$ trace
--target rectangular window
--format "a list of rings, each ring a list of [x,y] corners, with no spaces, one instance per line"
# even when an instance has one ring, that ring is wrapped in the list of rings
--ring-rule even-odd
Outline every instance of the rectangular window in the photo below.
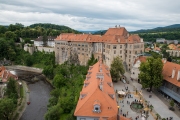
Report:
[[[113,49],[116,49],[116,45],[113,45]]]
[[[131,58],[131,55],[129,55],[129,58]]]
[[[116,50],[114,50],[114,54],[116,54]]]
[[[80,44],[77,45],[80,46]]]
[[[120,54],[122,54],[122,50],[120,50]]]
[[[82,48],[82,51],[84,51],[84,48]]]
[[[131,54],[131,51],[128,52]]]
[[[120,50],[122,47],[122,45],[120,45]]]
[[[129,62],[131,62],[131,59],[129,59]]]
[[[84,44],[82,44],[82,47],[84,47]]]
[[[80,48],[77,49],[80,50]]]

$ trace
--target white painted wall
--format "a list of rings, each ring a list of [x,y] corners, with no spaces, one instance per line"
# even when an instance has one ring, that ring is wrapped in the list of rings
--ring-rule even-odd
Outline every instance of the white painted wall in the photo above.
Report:
[[[131,70],[131,78],[135,80],[138,80],[138,76],[140,72],[139,69],[141,63],[139,59],[137,62],[136,60],[136,62],[133,66]]]

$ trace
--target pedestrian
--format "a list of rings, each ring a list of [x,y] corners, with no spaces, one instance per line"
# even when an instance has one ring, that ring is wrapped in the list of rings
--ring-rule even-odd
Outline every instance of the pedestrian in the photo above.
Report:
[[[168,120],[168,118],[166,119]]]
[[[137,117],[134,119],[137,120]]]
[[[128,91],[128,87],[127,85],[127,89]]]
[[[127,103],[128,105],[128,100]]]
[[[128,110],[127,112],[127,117],[128,115]]]
[[[122,114],[122,110],[121,108],[121,112]]]
[[[126,114],[124,114],[124,117],[126,117]]]

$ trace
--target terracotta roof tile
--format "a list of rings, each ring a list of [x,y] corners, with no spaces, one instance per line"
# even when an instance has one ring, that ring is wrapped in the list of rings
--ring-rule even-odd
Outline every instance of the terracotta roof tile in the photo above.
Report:
[[[15,79],[16,80],[19,78],[17,76],[12,74],[10,71],[6,70],[7,69],[3,66],[0,66],[0,78],[2,81],[3,82],[7,82],[7,80],[11,77]]]
[[[123,27],[119,28],[109,28],[107,32],[103,36],[99,35],[83,34],[64,33],[60,34],[55,40],[70,41],[77,41],[94,42],[103,42],[115,44],[122,43],[120,44],[128,43],[132,43],[141,42],[141,40],[139,36],[137,35],[130,35],[129,37],[129,34],[125,28]]]
[[[179,80],[177,80],[178,74],[178,70],[179,72],[180,75],[180,67],[180,65],[178,64],[166,61],[164,64],[163,69],[163,74],[162,72],[163,76],[164,80],[165,80],[179,87],[180,87],[180,82],[180,78],[179,79]],[[172,77],[172,73],[173,69],[175,69],[175,73],[173,79]]]
[[[86,97],[82,98],[84,99],[79,99],[78,103],[77,104],[76,109],[74,113],[75,116],[86,116],[107,117],[111,117],[117,115],[118,110],[117,107],[117,103],[116,101],[115,94],[113,86],[114,85],[110,86],[109,85],[108,83],[112,83],[111,76],[107,76],[109,75],[105,74],[110,72],[106,69],[107,67],[99,61],[91,67],[88,72],[93,72],[87,76],[92,76],[87,80],[84,81],[89,81],[89,85],[85,87],[83,87],[81,92],[86,93],[87,93]],[[101,111],[102,112],[98,113],[93,112],[94,104],[100,104]],[[97,78],[97,74],[97,73],[102,73],[101,72],[103,73],[104,79]],[[102,80],[102,89],[100,89],[101,82]],[[114,95],[113,97],[109,96],[110,95],[107,93],[109,93],[112,95]],[[103,70],[101,71],[100,72],[100,67]],[[99,75],[101,76],[98,77],[102,77],[100,74],[98,74]]]
[[[134,65],[139,59],[142,64],[142,62],[146,62],[147,57],[145,56],[140,56],[136,58],[134,62]]]

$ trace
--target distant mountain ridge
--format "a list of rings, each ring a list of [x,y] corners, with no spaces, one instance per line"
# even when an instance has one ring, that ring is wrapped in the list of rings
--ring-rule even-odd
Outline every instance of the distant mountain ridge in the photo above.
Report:
[[[132,33],[146,33],[159,32],[169,32],[176,31],[180,30],[180,24],[175,24],[171,25],[163,27],[159,27],[151,29],[145,29],[129,32]]]

